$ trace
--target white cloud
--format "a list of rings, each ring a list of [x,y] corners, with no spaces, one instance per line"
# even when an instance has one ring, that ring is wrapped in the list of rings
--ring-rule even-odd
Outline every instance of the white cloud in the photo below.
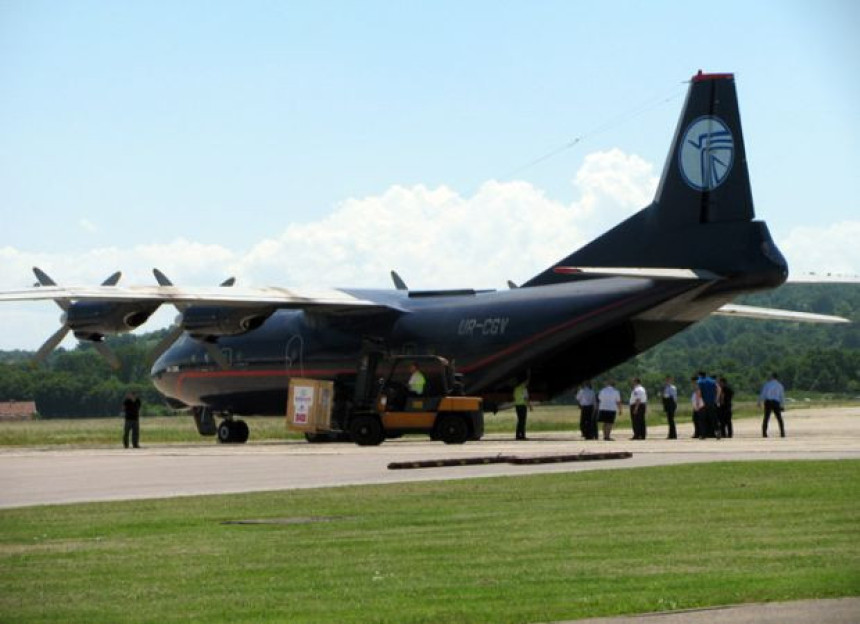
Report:
[[[504,286],[506,279],[525,280],[588,241],[594,235],[648,203],[657,183],[652,166],[638,157],[614,151],[589,155],[574,182],[582,197],[570,206],[547,198],[543,191],[526,182],[486,181],[472,197],[464,197],[447,187],[395,186],[378,196],[346,200],[322,221],[293,225],[277,236],[260,242],[238,261],[235,272],[273,283],[284,282],[296,285],[364,286],[389,286],[388,271],[396,269],[412,288],[483,286]]]
[[[823,226],[804,226],[792,228],[785,238],[777,240],[777,245],[782,251],[788,261],[791,273],[797,275],[806,273],[855,275],[860,274],[860,222],[851,220]]]

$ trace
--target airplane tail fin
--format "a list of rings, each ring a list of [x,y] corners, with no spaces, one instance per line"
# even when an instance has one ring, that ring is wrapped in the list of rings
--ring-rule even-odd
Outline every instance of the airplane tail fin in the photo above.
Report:
[[[787,274],[787,264],[772,240],[765,224],[754,220],[754,209],[733,74],[704,74],[700,71],[691,81],[687,97],[653,203],[529,281],[523,286],[534,286],[568,281],[578,277],[555,269],[565,267],[606,267],[685,268],[705,270],[721,275],[757,274],[757,281],[772,286],[782,282]]]

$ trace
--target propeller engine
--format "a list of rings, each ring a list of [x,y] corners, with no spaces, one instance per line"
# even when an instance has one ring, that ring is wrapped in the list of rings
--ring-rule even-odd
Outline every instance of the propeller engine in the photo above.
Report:
[[[175,304],[180,313],[175,323],[153,351],[150,358],[154,362],[185,332],[202,344],[212,360],[216,362],[222,369],[230,368],[230,363],[218,347],[217,342],[219,337],[239,335],[260,327],[276,309],[272,306],[263,306],[252,308],[241,306],[234,307],[228,306],[191,305]],[[160,286],[173,286],[173,282],[157,269],[152,269],[156,279]],[[223,287],[229,287],[235,284],[235,278],[231,277],[219,285]]]
[[[114,335],[128,332],[142,325],[158,307],[159,303],[137,302],[110,302],[88,301],[73,302],[67,299],[58,298],[54,300],[63,311],[61,318],[61,326],[38,350],[33,359],[37,363],[43,362],[48,356],[62,341],[70,331],[80,340],[91,343],[113,368],[118,369],[120,365],[119,359],[103,342],[106,335]],[[56,282],[37,266],[32,269],[38,281],[36,286],[57,286]],[[121,276],[121,272],[117,271],[102,282],[101,286],[116,286]]]

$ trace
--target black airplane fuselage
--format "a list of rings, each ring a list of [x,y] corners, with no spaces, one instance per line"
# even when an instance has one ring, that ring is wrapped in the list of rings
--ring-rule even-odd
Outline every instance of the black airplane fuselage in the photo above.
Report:
[[[238,414],[284,414],[290,377],[328,379],[349,384],[355,376],[361,352],[371,344],[393,355],[436,354],[450,359],[464,376],[466,393],[482,395],[489,409],[509,401],[516,377],[528,371],[532,396],[537,399],[549,399],[657,344],[704,317],[738,293],[754,289],[748,272],[735,287],[728,281],[706,283],[618,277],[574,280],[566,283],[498,291],[465,293],[412,293],[395,290],[348,290],[349,294],[404,310],[395,312],[340,315],[300,310],[279,310],[259,328],[242,336],[220,338],[218,344],[231,366],[225,370],[209,360],[201,343],[186,336],[163,355],[153,368],[153,380],[158,390],[178,403]],[[759,287],[772,286],[784,279],[785,266],[775,263],[756,274]]]

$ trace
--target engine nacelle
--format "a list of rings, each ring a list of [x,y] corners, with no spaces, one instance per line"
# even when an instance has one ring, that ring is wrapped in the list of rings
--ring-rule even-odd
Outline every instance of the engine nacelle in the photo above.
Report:
[[[160,304],[146,304],[138,302],[98,302],[82,301],[71,304],[64,314],[64,322],[74,333],[79,339],[92,340],[100,340],[103,336],[128,332],[138,327],[148,320]]]
[[[181,325],[192,337],[202,339],[223,336],[232,336],[242,334],[260,327],[274,312],[274,307],[260,307],[256,308],[246,307],[210,306],[193,306],[186,309],[182,315]]]

